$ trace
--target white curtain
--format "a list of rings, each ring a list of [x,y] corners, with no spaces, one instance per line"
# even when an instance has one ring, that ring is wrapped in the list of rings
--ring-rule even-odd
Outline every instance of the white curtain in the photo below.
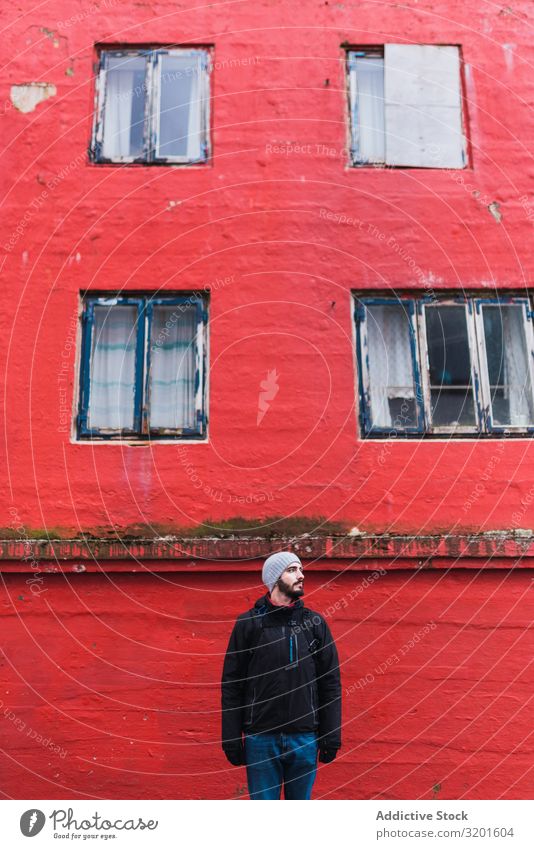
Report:
[[[92,352],[90,376],[90,390],[88,416],[88,427],[98,429],[133,429],[134,423],[136,324],[137,310],[134,306],[95,306],[92,340]]]
[[[389,403],[389,399],[414,399],[415,395],[409,325],[409,319],[403,305],[368,305],[366,309],[367,315],[367,325],[369,369],[369,386],[372,426],[391,427],[393,423]]]
[[[522,307],[518,305],[503,305],[494,309],[499,309],[502,323],[502,350],[499,354],[503,357],[504,398],[508,401],[509,411],[509,424],[513,426],[526,426],[533,423],[532,408],[532,391],[527,357],[524,327],[524,312]]]
[[[196,55],[165,55],[161,57],[160,70],[160,100],[158,106],[159,117],[158,126],[158,156],[184,156],[191,160],[199,159],[201,154],[203,98],[203,77],[202,56]]]
[[[192,428],[196,426],[195,407],[195,379],[197,316],[195,305],[185,305],[171,306],[155,306],[153,311],[151,345],[150,400],[150,427],[171,429]]]
[[[202,70],[200,57],[197,57],[196,63],[194,67],[196,71],[190,79],[189,102],[189,109],[187,133],[187,155],[188,159],[199,159],[201,154],[201,146],[202,138],[201,134],[202,114]]]
[[[123,57],[110,57],[106,74],[106,85],[103,136],[103,157],[111,159],[118,159],[137,155],[140,151],[132,150],[131,137],[133,107],[139,105],[134,102],[134,98],[141,98],[144,104],[144,92],[142,84],[134,84],[140,78],[139,71],[144,71],[145,61],[143,57],[134,57],[127,59]]]
[[[355,57],[355,68],[351,73],[351,85],[353,104],[357,110],[357,130],[358,136],[357,153],[358,160],[364,162],[385,162],[385,121],[384,98],[384,61],[382,57]]]

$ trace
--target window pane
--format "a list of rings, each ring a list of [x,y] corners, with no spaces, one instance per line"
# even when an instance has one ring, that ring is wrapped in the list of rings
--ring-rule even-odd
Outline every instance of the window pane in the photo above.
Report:
[[[152,329],[149,427],[171,429],[192,428],[196,426],[195,405],[195,363],[197,320],[197,311],[195,305],[186,304],[171,306],[155,306],[153,312]]]
[[[384,61],[382,57],[356,57],[355,62],[356,68],[357,110],[358,132],[359,136],[357,156],[358,160],[364,162],[385,162],[384,88]]]
[[[139,157],[143,152],[144,121],[146,92],[145,75],[146,59],[142,57],[109,56],[107,62],[102,154],[105,158],[114,159],[128,157]]]
[[[386,44],[384,48],[385,56],[385,118],[387,138],[387,149],[386,162],[390,165],[433,168],[462,168],[466,165],[465,142],[462,127],[462,105],[460,73],[460,49],[455,45]]]
[[[495,425],[527,426],[533,423],[532,389],[529,369],[527,344],[525,333],[525,314],[522,305],[482,305],[483,320],[491,403],[492,419]]]
[[[202,64],[198,55],[162,55],[161,60],[159,119],[157,157],[177,156],[197,159],[201,158],[202,106]]]
[[[137,319],[137,308],[133,306],[115,306],[109,307],[96,305],[94,309],[94,321],[93,325],[88,426],[97,429],[134,429],[135,370],[135,358]]]
[[[468,335],[466,309],[461,304],[448,306],[428,306],[425,310],[427,343],[428,351],[432,422],[434,426],[476,426],[474,398],[471,376],[471,359]]]
[[[373,427],[389,428],[393,427],[400,429],[417,426],[417,413],[413,363],[410,339],[410,321],[405,307],[401,304],[366,306],[367,322],[369,374],[369,395],[371,410],[371,422]]]

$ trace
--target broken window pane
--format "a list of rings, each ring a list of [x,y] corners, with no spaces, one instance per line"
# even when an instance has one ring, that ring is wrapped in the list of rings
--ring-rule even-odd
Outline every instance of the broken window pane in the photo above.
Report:
[[[410,320],[405,305],[392,303],[391,305],[366,305],[369,375],[369,394],[371,421],[372,427],[404,429],[417,427],[417,409],[411,341]]]
[[[161,57],[160,96],[158,107],[157,157],[184,157],[190,160],[198,160],[201,156],[202,110],[202,64],[198,55],[181,55],[166,54]]]
[[[354,56],[352,60],[353,66],[353,71],[351,75],[353,119],[357,126],[353,128],[355,133],[356,160],[360,162],[381,163],[385,162],[385,126],[384,103],[384,58],[379,56]]]
[[[425,308],[432,424],[437,427],[476,426],[476,419],[471,372],[471,357],[469,343],[466,310],[463,305],[432,305]]]
[[[106,67],[105,82],[105,101],[103,121],[103,157],[107,159],[135,158],[142,155],[144,144],[144,127],[146,88],[145,80],[146,58],[139,56],[109,56]]]
[[[482,310],[488,374],[490,389],[490,400],[493,424],[500,426],[528,426],[534,423],[531,379],[529,367],[527,342],[525,334],[525,315],[523,305],[483,305]]]
[[[150,384],[150,405],[149,422],[151,428],[178,429],[195,427],[195,361],[197,320],[197,310],[194,304],[180,304],[172,306],[153,306]]]
[[[88,414],[88,424],[90,429],[134,429],[135,369],[137,308],[133,306],[96,306],[94,308],[90,380],[90,394]]]

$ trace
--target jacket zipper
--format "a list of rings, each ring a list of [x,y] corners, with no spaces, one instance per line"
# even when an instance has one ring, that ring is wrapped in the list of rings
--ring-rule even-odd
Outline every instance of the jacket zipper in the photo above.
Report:
[[[289,665],[298,664],[298,642],[297,638],[292,629],[290,629],[289,636]],[[287,630],[285,625],[283,626],[284,634],[285,635]]]
[[[256,689],[254,686],[253,693],[253,697],[250,708],[250,716],[249,723],[252,724],[254,706],[256,698]]]
[[[315,722],[317,718],[316,716],[316,712],[314,700],[313,690],[313,686],[312,685],[310,689],[311,699],[311,705],[313,713],[314,722]]]

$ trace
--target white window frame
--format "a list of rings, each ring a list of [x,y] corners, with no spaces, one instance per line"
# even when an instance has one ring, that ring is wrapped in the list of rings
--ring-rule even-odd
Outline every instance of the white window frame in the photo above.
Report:
[[[478,349],[474,325],[471,319],[473,314],[473,302],[463,298],[444,298],[442,299],[422,300],[417,303],[418,321],[418,339],[422,366],[421,371],[422,393],[425,411],[426,431],[435,435],[450,434],[479,434],[483,429],[484,424],[480,402],[476,389],[480,386],[478,360]],[[447,306],[464,307],[470,357],[470,370],[473,400],[474,424],[471,426],[467,425],[447,426],[438,426],[431,424],[431,395],[429,359],[426,328],[426,311],[437,306]]]
[[[210,48],[146,48],[101,49],[99,57],[99,64],[95,90],[95,115],[91,146],[91,160],[98,164],[124,164],[165,165],[169,164],[188,165],[196,165],[206,163],[211,155],[210,130],[210,77],[212,68]],[[165,55],[178,55],[196,59],[200,76],[200,152],[200,157],[192,159],[187,156],[163,156],[157,155],[160,116],[159,112],[161,67],[161,57]],[[105,110],[107,62],[108,57],[137,57],[141,56],[146,59],[145,80],[146,95],[143,137],[143,154],[137,157],[129,156],[104,157],[102,152],[104,141],[104,114]]]
[[[521,306],[523,310],[523,325],[527,350],[527,357],[531,387],[534,393],[534,326],[531,305],[529,299],[522,297],[517,297],[506,299],[476,298],[474,302],[475,307],[474,316],[481,368],[480,377],[482,388],[482,394],[485,400],[484,413],[487,423],[488,429],[496,433],[523,433],[530,428],[534,430],[534,419],[530,426],[494,425],[493,418],[489,373],[487,362],[485,336],[482,311],[482,306],[487,305],[497,306],[516,305]]]
[[[357,361],[359,396],[359,415],[361,435],[367,438],[386,438],[391,435],[391,427],[373,426],[371,414],[368,358],[369,354],[366,305],[378,304],[404,305],[408,315],[415,313],[411,326],[415,336],[415,350],[412,351],[416,398],[419,414],[418,427],[404,428],[395,422],[395,437],[420,437],[491,437],[511,435],[534,435],[534,421],[528,426],[496,425],[492,421],[491,398],[482,311],[483,304],[496,306],[519,305],[523,307],[523,321],[531,388],[534,396],[534,315],[530,298],[519,294],[504,294],[500,297],[484,297],[481,293],[469,295],[447,295],[433,299],[415,292],[396,295],[366,293],[355,294],[355,310]],[[466,322],[470,354],[475,422],[474,426],[434,426],[431,421],[431,398],[429,365],[426,332],[425,309],[435,306],[464,305],[466,312]]]

